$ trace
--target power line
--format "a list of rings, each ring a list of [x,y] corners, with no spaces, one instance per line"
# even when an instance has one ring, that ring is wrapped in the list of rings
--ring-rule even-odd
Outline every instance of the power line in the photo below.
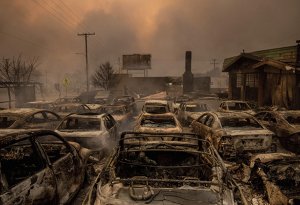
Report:
[[[27,39],[25,39],[17,35],[9,33],[2,31],[0,31],[0,34],[3,34],[12,38],[22,41],[26,43],[34,46],[37,47],[53,52],[55,52],[55,50],[48,48],[42,45],[36,43]]]
[[[40,7],[45,10],[54,18],[59,22],[62,24],[66,25],[68,27],[62,27],[64,28],[71,33],[72,33],[72,35],[74,34],[72,29],[71,31],[70,27],[71,28],[73,28],[74,25],[69,26],[71,25],[69,23],[64,17],[62,17],[56,9],[52,7],[47,3],[46,6],[36,0],[33,0],[34,3]],[[92,55],[94,60],[96,60],[96,56],[92,53],[91,55]],[[75,23],[70,23],[73,24]]]
[[[40,2],[36,0],[33,0],[34,3],[40,7],[45,10],[60,23],[65,25],[66,26],[68,27],[64,27],[64,28],[73,33],[74,32],[70,29],[70,25],[64,20],[64,18],[59,17],[56,12],[53,12],[53,8],[52,10],[50,6],[50,8],[44,5]]]

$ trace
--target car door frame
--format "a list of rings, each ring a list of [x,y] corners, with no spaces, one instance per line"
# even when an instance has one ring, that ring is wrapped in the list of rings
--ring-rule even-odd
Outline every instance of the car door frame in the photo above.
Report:
[[[36,144],[32,136],[29,136],[29,137],[18,140],[13,143],[8,145],[9,146],[28,139],[35,155],[39,157],[39,158],[43,164],[43,169],[35,173],[31,176],[12,186],[7,188],[4,193],[0,193],[0,202],[4,202],[1,200],[6,197],[10,200],[11,200],[11,203],[7,201],[3,203],[7,204],[20,204],[29,203],[29,199],[25,197],[31,196],[31,191],[35,189],[36,183],[40,182],[38,185],[45,183],[45,187],[44,190],[48,189],[49,193],[52,185],[53,189],[53,194],[49,194],[44,197],[48,204],[51,200],[54,204],[57,200],[57,189],[56,182],[54,174],[52,170],[48,165],[47,160],[44,156],[45,156],[43,152]],[[14,198],[12,198],[12,193],[19,194],[23,192],[25,196],[21,196]],[[41,199],[41,195],[36,196],[40,202]],[[40,203],[44,205],[44,202]],[[28,188],[26,189],[24,191],[24,188]],[[32,195],[35,196],[33,193]]]
[[[51,162],[46,152],[43,147],[42,143],[38,141],[38,138],[43,136],[38,134],[35,138],[35,141],[40,150],[41,148],[47,159],[48,165],[52,170],[56,179],[58,199],[58,204],[64,204],[68,202],[78,192],[83,179],[80,178],[79,175],[82,174],[83,168],[83,164],[77,152],[74,147],[70,145],[67,141],[57,134],[53,132],[49,134],[55,137],[59,140],[66,146],[69,151],[70,152],[54,162]],[[68,157],[73,167],[67,166],[61,166],[65,165]],[[61,181],[59,179],[70,176],[72,180]],[[74,186],[75,183],[79,186]],[[65,169],[65,173],[63,172]],[[68,183],[64,183],[67,181]]]

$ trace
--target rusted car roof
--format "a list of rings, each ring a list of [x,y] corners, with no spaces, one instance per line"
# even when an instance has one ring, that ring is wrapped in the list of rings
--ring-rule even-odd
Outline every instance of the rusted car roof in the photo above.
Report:
[[[214,112],[209,112],[214,114],[216,115],[220,118],[228,118],[233,117],[231,118],[240,117],[246,117],[253,116],[249,114],[244,112],[236,112],[232,111],[228,112],[222,112],[216,111]]]
[[[145,104],[161,104],[166,105],[169,103],[165,100],[147,100],[146,99]]]
[[[33,129],[2,129],[0,135],[0,147],[6,146],[7,145],[29,137],[29,135],[39,135],[41,134],[48,135],[46,134],[58,136],[57,135],[54,131],[49,130]]]
[[[105,115],[107,114],[105,113],[100,114],[96,113],[84,113],[80,114],[71,114],[65,117],[66,118],[72,117],[76,118],[80,118],[93,119],[99,119]]]
[[[29,115],[33,114],[37,112],[44,111],[49,111],[44,109],[30,108],[16,108],[12,109],[0,110],[0,116],[11,115],[11,116],[24,117],[27,115]]]

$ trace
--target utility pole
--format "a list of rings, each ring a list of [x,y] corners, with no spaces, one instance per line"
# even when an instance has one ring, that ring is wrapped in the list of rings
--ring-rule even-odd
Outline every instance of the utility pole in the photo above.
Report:
[[[211,65],[212,63],[214,66],[214,71],[215,69],[217,64],[220,64],[218,63],[217,63],[217,59],[212,59]]]
[[[80,34],[76,34],[79,36],[84,36],[85,38],[85,50],[86,66],[86,77],[87,89],[87,93],[89,90],[89,78],[88,63],[88,54],[87,41],[87,37],[90,35],[95,35],[95,33],[82,33]]]

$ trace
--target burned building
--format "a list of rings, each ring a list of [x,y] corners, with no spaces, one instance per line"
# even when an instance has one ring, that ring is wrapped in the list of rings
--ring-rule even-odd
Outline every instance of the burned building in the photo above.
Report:
[[[228,72],[229,76],[229,86],[228,90],[230,99],[237,99],[257,102],[259,106],[267,106],[274,105],[294,109],[299,109],[300,103],[299,96],[300,90],[299,77],[300,79],[299,70],[299,60],[300,46],[298,41],[298,45],[258,51],[248,53],[244,52],[239,55],[224,60],[223,68],[223,72]]]

